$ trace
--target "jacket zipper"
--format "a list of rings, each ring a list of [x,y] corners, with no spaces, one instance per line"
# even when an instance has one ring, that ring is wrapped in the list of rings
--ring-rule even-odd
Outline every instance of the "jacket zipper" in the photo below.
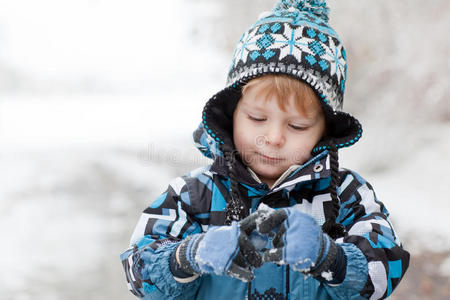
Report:
[[[290,269],[289,265],[287,265],[286,270],[286,287],[285,298],[287,300],[289,300],[290,286]],[[251,281],[249,281],[248,284],[248,293],[247,298],[248,300],[252,300],[251,295]]]
[[[286,270],[286,300],[289,300],[290,285],[289,280],[290,282],[290,269],[289,265],[287,265]]]

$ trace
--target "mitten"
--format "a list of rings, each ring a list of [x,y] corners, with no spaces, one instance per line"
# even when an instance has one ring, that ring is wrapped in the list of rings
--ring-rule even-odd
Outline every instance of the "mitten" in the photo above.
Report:
[[[272,212],[263,220],[258,224],[257,229],[261,234],[271,235],[275,232],[272,242],[274,248],[264,252],[263,259],[264,262],[273,262],[279,264],[290,264],[293,269],[312,276],[324,275],[321,273],[329,270],[331,265],[335,263],[338,249],[338,247],[332,239],[322,232],[321,228],[311,216],[301,212],[294,207],[289,208],[283,208]]]
[[[204,233],[191,235],[181,242],[179,246],[179,265],[182,270],[189,274],[206,274],[227,275],[245,281],[249,281],[254,278],[253,269],[262,265],[262,258],[260,254],[249,240],[247,232],[251,232],[248,226],[256,227],[255,224],[242,225],[238,222],[234,222],[229,226],[217,226],[211,227]]]

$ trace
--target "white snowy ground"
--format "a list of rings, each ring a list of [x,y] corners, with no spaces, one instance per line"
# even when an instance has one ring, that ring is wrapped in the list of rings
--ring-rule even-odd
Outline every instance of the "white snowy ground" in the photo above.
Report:
[[[212,56],[213,50],[203,42],[203,33],[194,32],[188,25],[193,19],[201,23],[195,27],[210,32],[211,27],[203,25],[205,14],[214,16],[214,4],[195,6],[194,2],[177,0],[158,3],[138,0],[128,2],[99,0],[94,2],[85,0],[70,3],[57,0],[32,1],[19,0],[0,3],[0,40],[4,45],[0,51],[0,88],[4,91],[0,95],[0,298],[5,300],[100,299],[135,299],[126,289],[118,255],[126,248],[134,226],[142,209],[164,190],[170,179],[206,162],[192,144],[190,136],[200,120],[202,106],[208,98],[220,88],[228,63],[228,57]],[[379,197],[389,209],[393,223],[408,249],[413,252],[450,250],[450,198],[448,194],[450,141],[450,124],[438,121],[416,124],[405,118],[394,124],[387,123],[382,110],[378,116],[367,113],[360,116],[366,134],[355,147],[341,151],[341,165],[357,171],[372,183]],[[382,65],[372,59],[370,78],[354,75],[354,81],[385,77]],[[406,43],[398,51],[404,57],[416,55]],[[450,276],[449,261],[441,266],[435,266],[443,275]],[[383,103],[387,104],[400,93],[390,86],[390,93]],[[413,74],[427,74],[425,66]],[[375,19],[373,31],[380,26]],[[417,31],[422,27],[421,23],[415,23]],[[359,59],[364,62],[367,57],[360,55]],[[370,35],[363,35],[371,42]]]

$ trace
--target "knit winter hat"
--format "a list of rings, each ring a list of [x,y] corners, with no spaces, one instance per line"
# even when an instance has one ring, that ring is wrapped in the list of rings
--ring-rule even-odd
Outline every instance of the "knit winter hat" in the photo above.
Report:
[[[327,136],[313,149],[313,153],[320,152],[331,147],[340,148],[352,145],[360,139],[362,132],[360,123],[352,116],[341,111],[343,104],[347,71],[346,53],[343,44],[337,34],[328,23],[328,18],[329,9],[325,0],[281,0],[275,6],[271,12],[264,13],[241,37],[234,52],[231,66],[227,78],[227,87],[214,96],[205,107],[203,118],[204,125],[208,125],[208,119],[213,119],[222,125],[208,130],[209,134],[217,141],[223,141],[227,121],[230,117],[240,96],[241,87],[253,78],[267,74],[283,74],[295,77],[311,86],[320,100],[327,121]],[[221,116],[212,112],[209,105],[222,107],[221,112],[227,114],[225,119],[220,120]]]

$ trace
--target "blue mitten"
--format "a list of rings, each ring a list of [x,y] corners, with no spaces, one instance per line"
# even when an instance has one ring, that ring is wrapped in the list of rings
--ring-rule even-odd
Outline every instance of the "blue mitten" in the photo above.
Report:
[[[301,212],[293,207],[288,208],[283,208],[272,212],[263,220],[258,224],[257,229],[260,233],[271,235],[275,230],[276,233],[272,241],[274,248],[264,252],[263,261],[268,262],[273,262],[279,264],[290,264],[293,269],[313,276],[323,275],[322,272],[329,270],[331,265],[335,262],[337,253],[337,246],[332,239],[322,232],[321,228],[311,216]]]
[[[229,226],[219,226],[211,227],[204,233],[192,235],[183,240],[179,247],[179,264],[181,269],[185,272],[191,274],[209,274],[226,275],[234,277],[243,281],[249,281],[254,278],[253,269],[262,265],[262,259],[261,255],[255,248],[248,238],[247,232],[251,232],[256,225],[252,223],[242,224],[234,222]]]

